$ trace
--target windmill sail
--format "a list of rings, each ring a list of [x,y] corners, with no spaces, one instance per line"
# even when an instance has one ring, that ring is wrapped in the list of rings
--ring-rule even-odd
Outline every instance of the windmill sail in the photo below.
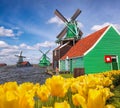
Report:
[[[19,55],[15,55],[17,58],[18,56],[18,62],[16,63],[22,63],[23,62],[23,58],[27,58],[24,56],[22,56],[22,50]]]
[[[80,39],[80,38],[82,35],[83,34],[81,30],[78,28],[76,19],[79,15],[81,12],[81,10],[77,9],[76,11],[71,18],[71,20],[69,21],[56,9],[54,13],[55,13],[55,15],[61,19],[65,24],[65,26],[63,30],[57,35],[58,40],[61,40],[64,36],[66,37],[62,40],[67,39],[72,39],[70,38],[76,39]],[[58,42],[60,41],[55,41]]]
[[[56,15],[64,22],[68,22],[66,18],[56,9],[55,12]]]
[[[75,20],[79,15],[81,12],[81,10],[77,9],[77,10],[73,15],[71,18],[71,20]]]

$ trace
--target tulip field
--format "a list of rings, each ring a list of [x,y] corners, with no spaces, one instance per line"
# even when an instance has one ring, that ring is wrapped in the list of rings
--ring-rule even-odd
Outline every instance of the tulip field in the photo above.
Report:
[[[46,79],[45,83],[43,84],[26,82],[21,84],[17,84],[17,82],[7,82],[3,84],[0,85],[0,108],[120,108],[120,71],[111,71],[109,72],[105,72],[97,74],[92,74],[76,77],[78,78],[72,78],[74,77],[68,78],[63,78],[63,77],[59,75],[55,75],[50,78]]]

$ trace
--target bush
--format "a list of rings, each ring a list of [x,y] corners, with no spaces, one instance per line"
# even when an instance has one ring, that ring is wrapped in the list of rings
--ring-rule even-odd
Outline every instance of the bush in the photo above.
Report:
[[[120,85],[120,74],[118,75],[113,75],[114,81],[113,79],[113,84],[115,87],[119,85]]]

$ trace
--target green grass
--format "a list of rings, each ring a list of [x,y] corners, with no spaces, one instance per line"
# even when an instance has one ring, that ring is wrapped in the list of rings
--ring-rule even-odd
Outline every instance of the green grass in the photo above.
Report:
[[[69,78],[73,77],[73,74],[60,74],[61,76],[65,78]]]

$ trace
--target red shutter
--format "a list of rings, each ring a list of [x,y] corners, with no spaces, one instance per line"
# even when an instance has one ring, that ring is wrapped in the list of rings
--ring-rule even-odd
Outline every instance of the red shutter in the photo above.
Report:
[[[112,61],[112,57],[110,55],[106,55],[105,54],[104,59],[106,63],[111,63]]]

